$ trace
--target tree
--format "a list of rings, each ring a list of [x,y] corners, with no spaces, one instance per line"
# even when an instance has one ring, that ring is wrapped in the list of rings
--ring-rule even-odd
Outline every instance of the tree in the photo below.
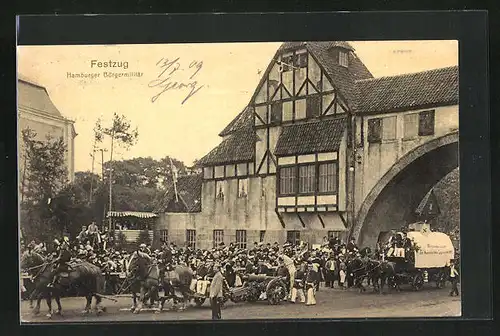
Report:
[[[27,128],[22,131],[22,144],[24,147],[25,163],[23,175],[24,175],[21,188],[22,195],[21,210],[21,225],[24,235],[29,239],[36,238],[46,240],[62,234],[62,229],[52,211],[52,201],[57,195],[67,184],[67,169],[65,159],[66,150],[64,142],[62,138],[54,138],[48,135],[44,141],[36,139],[37,134],[32,129]]]
[[[109,210],[112,210],[112,190],[113,180],[112,176],[113,168],[111,165],[113,161],[113,155],[114,145],[117,144],[122,146],[128,149],[128,148],[136,143],[138,138],[138,129],[131,130],[131,125],[124,115],[119,115],[114,112],[112,123],[109,127],[102,128],[100,120],[96,121],[95,132],[95,138],[102,140],[103,135],[109,136],[111,140],[110,149],[109,185]],[[110,218],[110,230],[111,228],[111,216]]]

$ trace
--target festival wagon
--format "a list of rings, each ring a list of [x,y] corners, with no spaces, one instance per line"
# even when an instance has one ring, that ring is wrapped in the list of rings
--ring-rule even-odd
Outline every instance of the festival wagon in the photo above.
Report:
[[[398,284],[410,284],[414,290],[418,290],[422,289],[425,283],[434,282],[438,288],[444,287],[446,282],[449,263],[454,257],[455,250],[450,237],[444,233],[438,232],[431,232],[411,231],[406,234],[407,239],[412,243],[406,248],[404,257],[387,256],[386,259],[395,263],[396,278],[394,282]]]

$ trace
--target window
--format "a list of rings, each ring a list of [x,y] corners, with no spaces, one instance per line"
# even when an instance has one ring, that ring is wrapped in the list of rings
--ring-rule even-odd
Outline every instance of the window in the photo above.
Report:
[[[261,230],[260,233],[260,242],[264,242],[265,234],[266,231],[265,230]]]
[[[164,229],[165,230],[159,230],[160,241],[163,243],[164,242],[168,242],[168,230]]]
[[[222,181],[216,181],[216,199],[220,199],[223,200],[224,198],[224,193],[225,189],[226,181],[220,180]]]
[[[396,138],[396,116],[391,116],[393,117],[384,117],[382,120],[382,139],[387,140],[395,140]]]
[[[298,57],[296,67],[303,68],[307,67],[308,61],[308,56],[306,52],[299,54]]]
[[[270,118],[271,118],[270,122],[273,123],[277,123],[281,122],[282,115],[283,111],[283,106],[282,102],[276,102],[271,105],[271,113]]]
[[[346,67],[348,67],[348,53],[344,51],[339,51],[339,65]]]
[[[326,163],[319,165],[319,172],[318,191],[321,193],[337,193],[337,163]]]
[[[311,96],[306,99],[306,115],[308,118],[315,117],[320,115],[320,96]]]
[[[340,238],[340,237],[342,233],[341,231],[328,231],[328,239],[335,238]]]
[[[376,143],[381,142],[381,119],[379,118],[368,119],[368,142],[371,143]]]
[[[224,242],[224,234],[223,230],[217,229],[218,230],[213,230],[213,246],[214,248],[218,246],[219,246],[220,243]]]
[[[306,99],[300,99],[295,101],[295,120],[303,119],[307,117],[306,113],[307,107]]]
[[[285,72],[291,71],[294,69],[290,66],[294,66],[294,59],[293,55],[290,55],[282,57],[282,71]]]
[[[293,102],[291,101],[287,101],[289,102],[284,102],[282,106],[284,107],[282,109],[283,111],[282,121],[291,121],[293,118]]]
[[[248,193],[248,179],[238,179],[238,197],[247,197]]]
[[[415,113],[410,114],[404,115],[403,120],[404,133],[403,138],[406,139],[410,139],[414,138],[418,135],[419,121],[419,115]]]
[[[280,178],[280,185],[279,192],[280,190],[280,195],[284,195],[295,194],[296,192],[295,184],[296,182],[296,168],[294,167],[283,167],[285,168],[280,168],[279,172]]]
[[[246,230],[236,230],[236,247],[240,248],[241,249],[245,249],[247,245],[247,243]]]
[[[287,231],[287,241],[295,245],[299,245],[300,243],[300,231]]]
[[[435,120],[435,114],[434,110],[430,110],[428,111],[424,111],[419,113],[419,133],[417,133],[421,136],[432,135],[434,134]]]
[[[315,174],[316,166],[314,165],[308,165],[306,166],[300,166],[299,169],[299,193],[311,193],[315,191],[315,179],[316,181]]]
[[[186,230],[186,240],[187,246],[193,248],[193,249],[196,248],[196,230],[188,230],[190,229]]]

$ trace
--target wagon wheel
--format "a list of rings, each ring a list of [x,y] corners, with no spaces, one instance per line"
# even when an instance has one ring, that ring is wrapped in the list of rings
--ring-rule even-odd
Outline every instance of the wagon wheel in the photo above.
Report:
[[[194,299],[196,306],[197,307],[201,307],[204,303],[206,299],[207,298],[199,297],[195,297]]]
[[[267,293],[266,293],[268,301],[271,305],[275,305],[278,304],[286,298],[286,290],[282,282],[278,283],[275,284],[275,285],[268,289]]]
[[[418,273],[413,277],[412,282],[412,286],[414,290],[418,291],[422,289],[424,284],[424,281],[422,273]]]

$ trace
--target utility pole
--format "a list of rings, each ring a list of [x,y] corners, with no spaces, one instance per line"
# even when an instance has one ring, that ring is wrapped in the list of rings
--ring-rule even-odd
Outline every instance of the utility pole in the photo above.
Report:
[[[89,206],[92,202],[93,186],[94,178],[93,176],[94,172],[95,153],[96,151],[95,144],[92,151],[92,160],[91,177],[90,187],[89,200]]]
[[[111,135],[111,148],[110,152],[109,171],[109,207],[108,211],[109,213],[112,209],[112,166],[114,138],[115,132],[113,131]],[[109,229],[108,231],[111,235],[112,229],[112,217],[108,215],[109,223]]]

